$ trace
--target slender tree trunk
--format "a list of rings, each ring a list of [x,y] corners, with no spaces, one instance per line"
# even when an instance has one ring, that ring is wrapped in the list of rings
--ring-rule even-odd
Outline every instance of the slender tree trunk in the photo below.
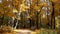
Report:
[[[49,23],[49,17],[48,12],[49,10],[47,6],[47,14],[48,26],[49,26],[50,21]],[[48,27],[48,28],[49,28],[50,27]]]
[[[53,28],[55,29],[55,16],[54,13],[55,15],[54,10],[54,3],[52,1],[52,8],[53,6],[51,17],[51,28]],[[53,26],[54,26],[54,27],[53,27]]]
[[[2,20],[2,25],[5,25],[4,20],[4,15],[3,13]]]
[[[38,15],[39,15],[37,10],[37,13],[36,18],[37,16],[36,20],[37,30],[38,28]],[[38,5],[38,0],[37,1],[37,7]]]

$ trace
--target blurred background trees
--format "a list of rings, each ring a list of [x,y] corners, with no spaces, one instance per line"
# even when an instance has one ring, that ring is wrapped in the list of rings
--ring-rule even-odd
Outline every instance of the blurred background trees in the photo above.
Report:
[[[0,22],[1,24],[0,25],[9,25],[14,28],[20,28],[18,29],[23,28],[29,28],[34,29],[43,27],[44,28],[48,28],[55,29],[56,28],[58,23],[60,23],[59,21],[60,19],[60,0],[1,0],[0,3]]]

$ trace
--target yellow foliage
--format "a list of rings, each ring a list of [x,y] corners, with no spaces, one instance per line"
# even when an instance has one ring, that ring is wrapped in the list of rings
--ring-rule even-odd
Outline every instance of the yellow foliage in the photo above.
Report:
[[[23,4],[21,4],[20,9],[21,7],[21,11],[27,11],[25,10],[29,9],[29,7]]]
[[[3,10],[0,9],[0,15],[1,17],[4,13]]]
[[[31,32],[31,34],[36,34],[38,32]]]
[[[56,2],[60,1],[60,0],[51,0],[49,1]]]
[[[0,27],[0,34],[16,34],[16,32],[14,32],[12,28],[9,26],[2,25],[4,26]]]
[[[19,12],[15,9],[13,9],[13,13],[17,13]]]

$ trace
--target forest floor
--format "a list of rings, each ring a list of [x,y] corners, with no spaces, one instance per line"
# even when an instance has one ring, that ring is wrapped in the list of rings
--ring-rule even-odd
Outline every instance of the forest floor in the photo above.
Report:
[[[20,30],[21,29],[15,30],[13,30],[19,33],[20,34],[57,34],[57,30],[45,29],[41,28],[43,29],[38,29],[34,31],[33,31],[26,29],[22,29]]]

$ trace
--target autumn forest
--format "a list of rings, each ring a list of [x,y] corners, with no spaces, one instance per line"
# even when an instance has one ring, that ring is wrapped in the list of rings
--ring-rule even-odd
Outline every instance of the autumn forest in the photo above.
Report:
[[[0,27],[4,25],[14,27],[12,28],[19,29],[29,29],[33,30],[42,28],[53,29],[59,29],[60,27],[60,0],[0,0]]]

